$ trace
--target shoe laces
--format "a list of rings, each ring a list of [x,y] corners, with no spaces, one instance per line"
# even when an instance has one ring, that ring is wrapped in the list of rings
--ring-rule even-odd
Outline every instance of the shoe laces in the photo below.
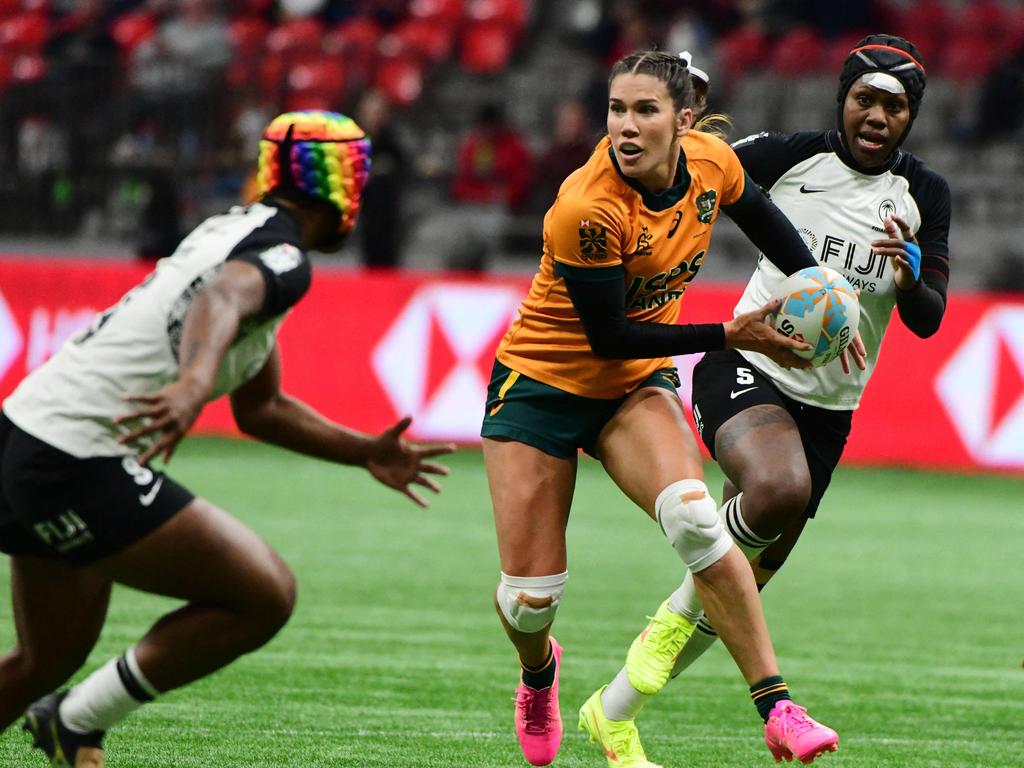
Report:
[[[639,737],[638,730],[631,720],[621,726],[613,721],[607,721],[614,724],[609,729],[608,739],[614,752],[619,759],[626,758],[637,758],[646,759]]]
[[[650,643],[652,652],[666,659],[674,660],[685,644],[685,636],[680,644],[678,640],[681,634],[679,625],[675,622],[660,616],[647,616],[653,626],[646,639]]]
[[[786,729],[791,735],[798,736],[809,730],[812,730],[816,725],[815,721],[806,714],[806,709],[795,704],[791,704],[784,709],[784,720]]]
[[[524,685],[517,691],[515,702],[524,723],[524,730],[528,733],[536,735],[547,733],[549,724],[554,719],[552,689],[551,687],[538,690]]]

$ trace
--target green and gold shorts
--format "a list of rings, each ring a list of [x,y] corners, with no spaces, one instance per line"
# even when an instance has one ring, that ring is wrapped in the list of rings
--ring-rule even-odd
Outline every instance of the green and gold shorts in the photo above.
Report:
[[[580,448],[596,458],[596,444],[599,434],[625,400],[626,396],[610,399],[589,398],[571,393],[529,378],[495,360],[489,385],[481,436],[491,438],[504,438],[527,444],[557,458],[572,458]],[[637,388],[659,387],[675,393],[680,380],[676,368],[663,368],[651,374]]]

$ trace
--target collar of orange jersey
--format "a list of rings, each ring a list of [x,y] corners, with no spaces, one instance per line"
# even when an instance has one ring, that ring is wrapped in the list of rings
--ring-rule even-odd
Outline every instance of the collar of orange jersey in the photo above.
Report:
[[[686,166],[686,159],[685,152],[681,146],[675,179],[676,183],[667,189],[657,193],[652,192],[635,180],[623,174],[615,156],[613,147],[609,145],[608,152],[611,161],[617,173],[624,182],[640,194],[644,206],[649,210],[656,212],[660,212],[673,207],[685,196],[691,182],[691,178]]]

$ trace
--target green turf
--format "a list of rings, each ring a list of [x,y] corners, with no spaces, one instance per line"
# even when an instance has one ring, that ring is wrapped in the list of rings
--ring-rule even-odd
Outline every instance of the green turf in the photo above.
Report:
[[[183,446],[173,465],[174,476],[245,520],[283,553],[300,580],[298,608],[290,623],[272,643],[214,676],[142,709],[107,736],[109,768],[183,766],[312,768],[316,766],[524,766],[512,730],[512,697],[517,667],[489,602],[498,569],[486,484],[478,451],[454,455],[445,494],[424,512],[363,474],[249,443],[196,438]],[[837,474],[821,514],[764,598],[784,675],[799,700],[841,733],[841,752],[821,759],[822,766],[841,768],[1024,765],[1024,654],[1022,557],[1024,480],[1005,477],[942,475],[893,470],[844,469]],[[575,710],[591,692],[618,671],[631,638],[681,575],[679,563],[653,523],[625,501],[594,461],[584,461],[569,533],[571,579],[557,622],[557,635],[566,648],[561,684],[566,736],[556,766],[604,766],[604,759],[575,729]],[[717,647],[649,706],[640,722],[649,757],[669,768],[773,765],[760,739],[760,723],[727,653]],[[120,589],[115,594],[106,629],[83,674],[122,650],[172,603]],[[11,728],[0,737],[0,766],[43,766],[40,754],[29,755],[26,735]],[[8,599],[0,599],[0,646],[10,645],[13,636]],[[719,474],[709,466],[709,485],[719,488]],[[8,574],[3,567],[0,589],[7,591]]]

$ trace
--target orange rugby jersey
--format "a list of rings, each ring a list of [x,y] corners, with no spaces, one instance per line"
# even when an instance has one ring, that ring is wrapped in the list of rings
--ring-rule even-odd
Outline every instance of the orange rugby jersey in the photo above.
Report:
[[[594,355],[561,276],[567,275],[575,279],[603,279],[596,270],[624,271],[627,318],[634,321],[676,323],[687,284],[695,277],[705,257],[718,207],[736,202],[744,191],[744,171],[735,153],[724,141],[710,134],[690,130],[681,141],[679,184],[655,195],[620,174],[607,136],[598,144],[589,161],[566,179],[544,220],[542,258],[529,293],[521,306],[519,316],[497,347],[497,358],[509,368],[562,390],[592,398],[618,398],[630,392],[656,370],[673,365],[671,358],[611,360]]]

